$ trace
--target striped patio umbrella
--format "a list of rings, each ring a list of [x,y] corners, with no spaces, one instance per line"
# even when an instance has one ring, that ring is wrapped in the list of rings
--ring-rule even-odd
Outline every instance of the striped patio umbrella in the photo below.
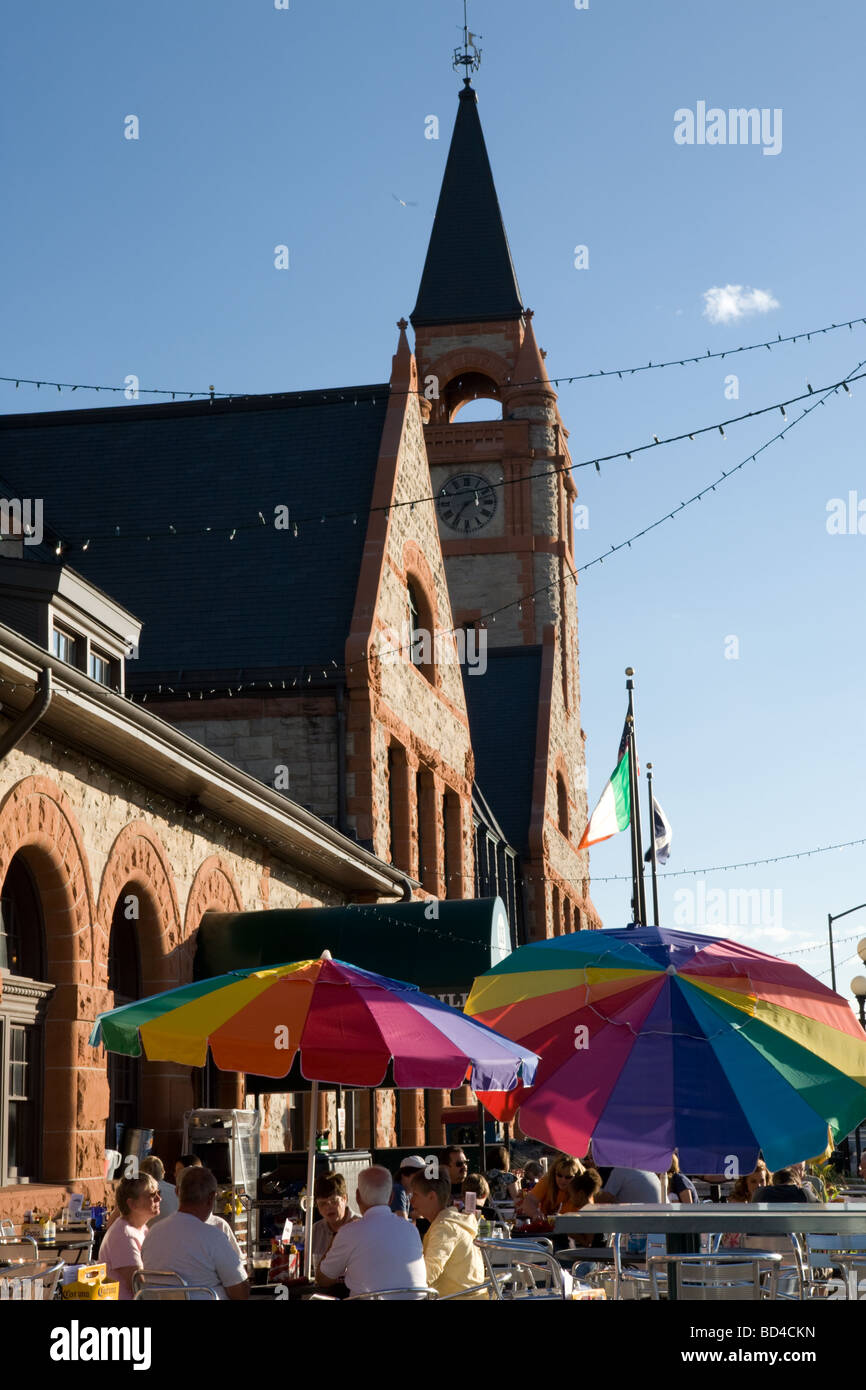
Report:
[[[760,1149],[771,1170],[825,1151],[829,1137],[843,1136],[866,1117],[866,1037],[846,1001],[795,965],[726,939],[650,927],[573,934],[521,947],[475,981],[465,1012],[537,1051],[542,1059],[532,1089],[520,1086],[506,1096],[481,1095],[484,1105],[500,1119],[518,1117],[524,1133],[570,1153],[583,1156],[591,1142],[596,1162],[665,1172],[676,1148],[682,1169],[695,1173],[752,1172]]]
[[[538,1059],[533,1052],[410,985],[335,960],[325,951],[321,958],[264,968],[251,968],[188,984],[98,1015],[89,1042],[115,1053],[203,1067],[209,1047],[217,1068],[283,1078],[289,1073],[297,1053],[303,1077],[313,1082],[308,1153],[308,1192],[312,1193],[318,1082],[354,1087],[376,1087],[385,1080],[390,1066],[396,1088],[457,1088],[467,1081],[475,1090],[504,1091],[534,1077]],[[307,1213],[306,1265],[308,1274],[313,1207]]]

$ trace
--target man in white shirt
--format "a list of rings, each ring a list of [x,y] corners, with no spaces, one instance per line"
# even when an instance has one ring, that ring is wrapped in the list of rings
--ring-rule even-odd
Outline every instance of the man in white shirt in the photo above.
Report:
[[[144,1271],[170,1271],[180,1275],[188,1285],[201,1285],[214,1289],[219,1299],[242,1300],[249,1298],[249,1285],[244,1264],[236,1244],[211,1219],[218,1184],[212,1172],[204,1167],[192,1167],[185,1170],[180,1180],[178,1211],[151,1228],[142,1250]]]
[[[380,1165],[361,1170],[355,1198],[363,1219],[347,1224],[338,1231],[329,1250],[318,1265],[316,1283],[324,1289],[344,1281],[351,1294],[397,1289],[422,1289],[426,1287],[426,1272],[421,1241],[413,1224],[401,1218],[390,1210],[393,1182],[390,1172]]]

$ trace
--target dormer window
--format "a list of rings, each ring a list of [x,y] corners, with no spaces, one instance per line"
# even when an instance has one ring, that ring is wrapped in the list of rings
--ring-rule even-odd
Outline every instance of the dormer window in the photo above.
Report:
[[[53,653],[57,658],[73,666],[78,665],[78,638],[71,633],[55,625],[53,631],[52,647]]]
[[[111,684],[111,663],[109,658],[92,649],[89,656],[89,674],[92,679],[106,686]]]

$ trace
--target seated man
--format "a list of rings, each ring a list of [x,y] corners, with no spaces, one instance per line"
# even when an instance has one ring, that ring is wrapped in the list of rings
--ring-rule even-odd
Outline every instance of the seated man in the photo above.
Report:
[[[355,1199],[363,1218],[345,1225],[338,1230],[329,1249],[318,1265],[315,1283],[326,1289],[343,1281],[352,1295],[394,1289],[424,1289],[427,1282],[420,1238],[412,1223],[390,1211],[393,1180],[388,1170],[379,1165],[361,1170]]]
[[[596,1197],[596,1203],[612,1202],[626,1204],[662,1204],[661,1185],[658,1175],[650,1171],[624,1167],[613,1167],[601,1191]]]
[[[214,1289],[219,1299],[242,1300],[249,1298],[249,1285],[244,1264],[237,1246],[221,1228],[210,1223],[218,1185],[212,1171],[200,1166],[184,1169],[180,1177],[178,1211],[151,1227],[142,1250],[144,1271],[171,1271],[181,1276],[187,1284],[204,1286]]]
[[[412,1180],[412,1207],[431,1224],[424,1238],[423,1249],[427,1283],[441,1295],[464,1294],[466,1300],[488,1298],[487,1289],[468,1291],[485,1282],[485,1269],[481,1252],[475,1244],[478,1226],[476,1218],[451,1207],[451,1176],[444,1170],[437,1179],[428,1178],[420,1171]]]
[[[811,1188],[802,1186],[790,1168],[779,1170],[773,1174],[772,1185],[758,1187],[751,1200],[756,1204],[769,1203],[817,1203],[819,1199]]]

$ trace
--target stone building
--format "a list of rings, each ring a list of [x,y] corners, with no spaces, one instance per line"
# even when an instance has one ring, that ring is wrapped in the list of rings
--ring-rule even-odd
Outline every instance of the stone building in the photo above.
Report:
[[[587,819],[584,736],[580,723],[574,511],[577,490],[572,479],[566,431],[533,329],[532,311],[523,307],[478,114],[476,93],[465,80],[412,323],[418,372],[424,391],[425,439],[455,623],[484,630],[488,657],[487,679],[466,679],[477,779],[506,835],[520,853],[528,936],[547,936],[599,925],[589,894],[589,855],[576,849]],[[478,398],[492,401],[490,421],[460,421],[461,407]]]
[[[201,863],[232,862],[238,909],[395,896],[450,899],[499,894],[506,903],[514,943],[600,925],[590,898],[588,856],[576,850],[587,816],[579,683],[572,481],[566,431],[515,276],[472,88],[464,84],[413,321],[414,353],[402,318],[388,382],[372,386],[11,416],[0,418],[4,485],[10,495],[36,497],[44,508],[46,544],[72,603],[82,585],[113,619],[93,653],[92,631],[66,646],[59,590],[55,623],[36,624],[15,588],[17,571],[35,571],[31,556],[5,557],[10,586],[0,616],[39,649],[50,648],[103,684],[102,701],[118,701],[129,722],[152,720],[204,769],[230,767],[245,797],[226,791],[228,826],[254,787],[268,819],[326,823],[320,834],[353,864],[354,887],[322,870],[302,882],[299,862],[279,867],[233,828],[236,860],[228,860],[217,825],[209,838],[187,812],[160,814],[152,867],[176,885],[162,903],[162,953],[154,946],[140,981],[129,971],[114,995],[170,976],[172,961],[207,906],[187,907]],[[75,782],[79,827],[93,878],[78,910],[108,933],[125,883],[105,873],[124,805],[95,745],[89,745],[90,764],[62,769]],[[100,939],[80,960],[88,993],[63,1013],[78,1040],[109,994],[107,944]],[[25,772],[9,754],[7,776],[59,778],[37,730],[28,735],[45,763]],[[463,406],[481,397],[492,402],[490,420],[460,420]],[[402,1131],[425,1137],[423,1097]],[[145,791],[132,779],[128,815],[135,825]],[[380,1143],[394,1133],[376,1111],[368,1125]],[[104,1076],[87,1102],[90,1120],[106,1099]],[[125,746],[111,764],[128,767]],[[425,1138],[441,1138],[438,1119]]]
[[[0,564],[0,620],[28,608],[49,638],[40,644],[0,625],[0,699],[2,703],[0,825],[0,1203],[4,1216],[16,1216],[32,1206],[58,1207],[70,1182],[96,1199],[104,1190],[104,1153],[116,1122],[155,1128],[155,1151],[173,1159],[180,1152],[182,1113],[202,1101],[201,1074],[182,1067],[111,1056],[87,1043],[98,1012],[189,980],[197,928],[206,912],[398,899],[404,892],[404,877],[313,815],[192,740],[183,732],[86,673],[92,652],[110,650],[118,630],[138,635],[134,620],[62,565],[4,560]],[[215,1101],[226,1106],[243,1105],[242,1078],[224,1074]],[[122,657],[114,679],[123,684]]]

